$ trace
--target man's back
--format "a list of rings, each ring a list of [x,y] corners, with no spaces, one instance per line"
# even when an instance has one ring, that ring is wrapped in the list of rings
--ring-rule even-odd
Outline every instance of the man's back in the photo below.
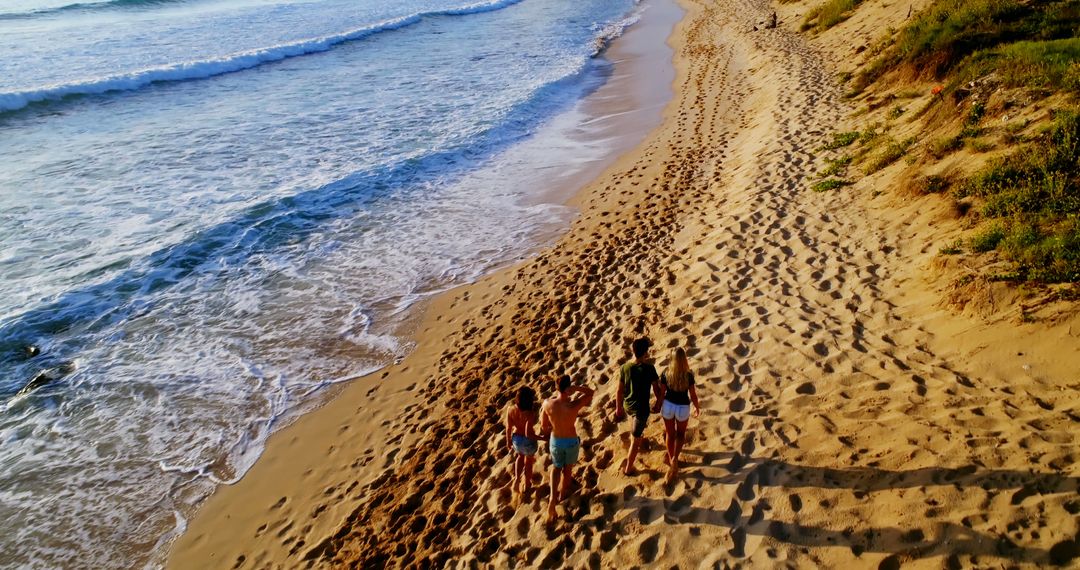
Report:
[[[620,372],[622,379],[626,386],[626,392],[624,397],[627,407],[635,411],[647,410],[649,406],[649,394],[654,382],[659,378],[654,366],[647,362],[629,361],[622,366]]]
[[[557,397],[553,397],[544,402],[544,412],[547,416],[552,428],[552,434],[558,438],[565,438],[576,437],[576,422],[577,416],[582,406],[580,401],[576,403],[561,399]]]

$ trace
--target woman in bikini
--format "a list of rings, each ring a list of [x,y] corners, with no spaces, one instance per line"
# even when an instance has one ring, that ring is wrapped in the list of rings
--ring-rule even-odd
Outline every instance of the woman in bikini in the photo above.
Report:
[[[514,455],[513,478],[512,490],[516,493],[527,493],[531,488],[534,459],[538,448],[538,439],[535,429],[537,418],[536,394],[532,388],[522,386],[518,391],[515,402],[506,407],[506,445]]]
[[[694,406],[693,414],[695,418],[701,414],[693,374],[690,370],[685,350],[681,347],[674,350],[669,368],[661,375],[662,401],[661,414],[665,424],[667,451],[666,463],[670,466],[667,478],[668,482],[673,481],[678,473],[678,459],[684,443],[686,430],[691,411],[691,402]]]

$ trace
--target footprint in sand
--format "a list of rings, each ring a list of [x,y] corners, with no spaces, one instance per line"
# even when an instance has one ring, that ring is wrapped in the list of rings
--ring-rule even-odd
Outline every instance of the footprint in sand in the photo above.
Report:
[[[643,563],[648,564],[654,562],[657,558],[663,554],[664,546],[664,542],[661,536],[655,534],[643,540],[638,549],[639,558]]]

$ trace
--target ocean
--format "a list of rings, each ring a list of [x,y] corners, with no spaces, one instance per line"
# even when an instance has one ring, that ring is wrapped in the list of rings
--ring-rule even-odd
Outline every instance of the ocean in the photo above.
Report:
[[[610,155],[610,145],[567,136],[581,127],[580,102],[608,79],[612,67],[601,48],[636,20],[642,8],[633,0],[271,0],[8,0],[0,5],[0,424],[0,567],[155,567],[199,503],[219,485],[237,481],[257,459],[269,434],[323,402],[334,386],[381,368],[410,350],[405,324],[418,302],[526,256],[566,228],[575,212],[546,189]]]

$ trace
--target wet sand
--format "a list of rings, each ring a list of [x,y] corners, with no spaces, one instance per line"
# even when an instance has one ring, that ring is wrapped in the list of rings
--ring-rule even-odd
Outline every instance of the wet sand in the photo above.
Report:
[[[782,11],[778,29],[760,29],[773,8],[759,0],[680,1],[686,12],[669,41],[675,50],[675,94],[659,127],[573,198],[582,213],[563,237],[533,258],[434,300],[417,330],[418,349],[400,364],[350,385],[337,399],[275,436],[263,458],[243,481],[214,495],[175,545],[171,567],[436,566],[625,566],[966,567],[1043,566],[1075,558],[1078,522],[1079,322],[1074,315],[1038,327],[975,319],[945,310],[925,273],[934,211],[924,203],[897,203],[861,183],[847,192],[820,194],[807,190],[820,164],[816,151],[850,116],[835,79],[836,51],[798,36],[792,8]],[[502,440],[501,413],[513,390],[526,382],[548,395],[554,375],[564,372],[599,390],[596,401],[578,424],[584,445],[575,490],[552,527],[543,526],[547,455],[542,445],[532,497],[514,504],[509,490],[510,460]],[[680,480],[665,485],[661,421],[650,422],[641,474],[629,478],[618,472],[629,426],[611,421],[617,366],[628,357],[630,339],[643,334],[652,337],[662,367],[672,346],[687,347],[704,411],[691,421]]]
[[[292,567],[298,550],[332,533],[339,519],[361,505],[360,498],[349,493],[399,463],[402,452],[416,441],[415,416],[435,411],[421,406],[416,393],[437,370],[446,337],[458,331],[461,318],[476,307],[459,304],[451,291],[409,311],[412,316],[394,328],[395,333],[412,337],[417,349],[401,363],[332,391],[325,406],[304,416],[272,436],[256,465],[236,484],[219,488],[199,509],[169,550],[167,566],[181,568],[232,565],[241,557],[254,566]],[[673,0],[648,1],[641,19],[607,47],[602,56],[611,63],[610,74],[598,90],[588,95],[572,113],[580,122],[566,145],[597,145],[605,147],[610,158],[548,173],[546,186],[533,189],[531,198],[538,202],[563,202],[574,205],[583,186],[600,175],[660,124],[664,110],[671,99],[675,72],[666,39],[683,12]],[[304,512],[317,514],[299,524]],[[400,422],[402,414],[409,416],[411,422]]]

